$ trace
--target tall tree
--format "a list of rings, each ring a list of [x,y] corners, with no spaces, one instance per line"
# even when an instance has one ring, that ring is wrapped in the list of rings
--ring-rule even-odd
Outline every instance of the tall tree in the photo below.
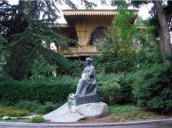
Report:
[[[170,17],[172,14],[172,10],[168,11],[168,15],[166,12],[166,10],[170,8],[171,6],[172,8],[172,5],[170,1],[171,0],[167,0],[167,5],[163,4],[164,0],[155,0],[147,1],[149,0],[144,1],[136,0],[132,0],[131,3],[133,5],[136,7],[140,7],[138,6],[142,4],[148,4],[146,3],[152,2],[154,6],[153,7],[151,11],[154,13],[154,17],[157,18],[157,23],[154,24],[157,24],[158,22],[159,26],[160,27],[157,27],[160,40],[160,44],[163,57],[163,59],[164,63],[168,65],[170,63],[168,59],[167,58],[169,55],[170,57],[172,53],[171,49],[170,38],[170,33],[171,17]]]
[[[38,61],[36,60],[45,60],[44,67],[45,70],[45,65],[51,68],[46,68],[51,70],[44,74],[51,73],[52,69],[51,67],[62,67],[58,69],[61,72],[70,72],[70,65],[67,65],[68,61],[63,57],[61,55],[50,50],[49,45],[52,41],[53,42],[60,45],[66,47],[68,40],[61,36],[57,34],[57,31],[53,28],[48,26],[48,24],[53,24],[58,17],[58,10],[55,6],[53,1],[39,0],[25,2],[20,0],[19,5],[13,6],[15,5],[10,5],[5,1],[0,1],[0,13],[3,15],[0,15],[0,32],[2,36],[6,38],[8,42],[5,44],[9,51],[9,55],[7,57],[4,66],[10,75],[15,79],[23,79],[28,78],[34,74],[31,73],[37,74],[33,68],[34,63],[38,64],[37,62],[41,65],[42,61]]]
[[[103,63],[104,71],[107,72],[126,72],[130,70],[135,66],[136,62],[136,51],[134,47],[133,46],[133,37],[136,32],[136,27],[137,26],[133,25],[133,19],[134,15],[132,11],[127,9],[127,6],[125,2],[121,6],[120,4],[118,16],[117,14],[113,20],[112,25],[113,26],[109,27],[106,37],[98,46],[99,49],[102,54],[102,55],[100,58],[100,63]]]
[[[171,48],[170,39],[170,35],[169,31],[168,24],[165,14],[165,10],[164,12],[162,5],[162,1],[158,1],[152,0],[153,4],[154,2],[154,7],[157,14],[158,19],[160,26],[159,34],[160,38],[160,42],[163,55],[171,55]],[[169,62],[164,58],[164,62],[167,63]]]

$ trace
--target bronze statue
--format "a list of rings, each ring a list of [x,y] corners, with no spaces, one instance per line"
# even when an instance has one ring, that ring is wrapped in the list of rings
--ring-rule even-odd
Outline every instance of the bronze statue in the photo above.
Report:
[[[96,94],[96,75],[95,68],[92,64],[92,60],[89,56],[87,59],[86,57],[85,63],[86,61],[86,66],[83,71],[82,75],[78,83],[77,88],[75,95],[78,96],[92,95]]]

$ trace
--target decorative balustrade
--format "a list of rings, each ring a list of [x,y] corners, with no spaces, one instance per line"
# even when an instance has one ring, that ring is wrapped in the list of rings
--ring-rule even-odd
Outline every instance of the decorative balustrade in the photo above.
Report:
[[[88,46],[83,46],[73,47],[69,47],[69,49],[67,50],[61,50],[63,49],[57,50],[61,52],[59,53],[62,53],[64,56],[69,57],[83,56],[96,55],[100,54],[101,53],[97,50],[96,45],[86,45]]]

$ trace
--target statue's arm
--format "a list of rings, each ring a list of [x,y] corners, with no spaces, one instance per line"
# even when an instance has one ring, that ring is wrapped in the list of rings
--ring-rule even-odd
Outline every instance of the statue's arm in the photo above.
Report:
[[[95,67],[93,65],[89,73],[88,74],[89,77],[92,77],[94,75],[95,71]]]

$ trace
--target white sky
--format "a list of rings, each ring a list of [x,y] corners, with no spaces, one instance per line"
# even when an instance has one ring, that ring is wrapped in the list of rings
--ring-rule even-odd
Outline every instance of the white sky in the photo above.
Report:
[[[152,4],[148,4],[148,5],[141,6],[141,8],[139,8],[139,10],[138,15],[144,19],[144,20],[150,17],[149,11],[151,8]],[[110,4],[109,1],[111,0],[105,0],[107,1],[107,5],[101,5],[101,4],[100,0],[88,0],[91,1],[97,4],[97,8],[96,6],[95,9],[110,9],[115,8],[108,5]],[[79,9],[83,9],[85,8],[81,5],[81,1],[79,0],[70,0],[72,1],[77,5]],[[59,4],[56,2],[57,3],[57,7],[61,10],[62,9],[70,9],[67,5],[63,4],[64,5]],[[20,0],[8,0],[10,4],[18,4],[18,1]],[[65,21],[63,17],[57,21],[60,23],[65,23]],[[64,0],[60,0],[62,1]]]

